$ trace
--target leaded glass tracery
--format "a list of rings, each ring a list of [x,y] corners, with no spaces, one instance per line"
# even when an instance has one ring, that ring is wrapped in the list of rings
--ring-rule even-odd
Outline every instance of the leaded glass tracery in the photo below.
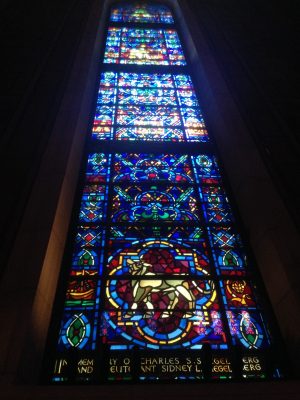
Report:
[[[111,64],[126,64],[149,65],[186,65],[185,59],[183,53],[178,36],[176,31],[172,29],[148,29],[119,27],[109,27],[105,51],[104,63]]]
[[[112,8],[110,20],[113,24],[108,30],[93,127],[89,143],[85,173],[71,254],[67,263],[67,276],[64,303],[51,378],[55,382],[72,382],[89,381],[95,383],[110,381],[187,380],[248,378],[264,378],[267,373],[264,368],[263,351],[270,346],[271,338],[258,299],[252,268],[225,188],[215,152],[206,146],[209,139],[196,94],[170,11],[164,5],[122,4]],[[257,369],[248,373],[238,368],[235,359],[244,355],[256,358]],[[167,142],[164,152],[151,148],[152,142]],[[133,143],[133,151],[124,150],[124,140]],[[168,151],[168,142],[175,142],[177,152]],[[128,64],[139,66],[136,71],[126,69]],[[155,71],[151,73],[142,66],[155,66]],[[147,28],[141,28],[134,23],[148,23]],[[165,66],[173,66],[172,72],[167,72]]]
[[[160,23],[173,24],[174,22],[172,15],[169,9],[163,5],[156,5],[152,4],[150,5],[141,3],[139,4],[129,4],[117,5],[112,9],[110,19],[111,22],[122,22],[151,23]]]
[[[100,84],[97,101],[97,105],[93,129],[93,138],[97,140],[127,140],[189,142],[208,142],[208,135],[203,118],[190,76],[185,74],[158,74],[115,72],[108,71],[101,74]]]

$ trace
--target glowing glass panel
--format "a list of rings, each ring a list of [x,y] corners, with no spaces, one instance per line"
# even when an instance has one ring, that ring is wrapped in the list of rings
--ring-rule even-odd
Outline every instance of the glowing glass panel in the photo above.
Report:
[[[186,188],[175,186],[169,186],[162,188],[155,186],[147,186],[131,185],[125,188],[119,186],[115,186],[114,191],[112,213],[111,217],[113,222],[130,221],[145,222],[158,221],[162,222],[166,221],[198,221],[201,219],[195,196],[195,191],[191,188]]]
[[[194,275],[202,276],[209,275],[210,270],[209,259],[207,248],[207,244],[203,230],[197,227],[188,227],[180,225],[172,226],[171,224],[162,226],[156,224],[152,224],[146,227],[133,224],[129,226],[116,225],[111,228],[107,269],[110,275],[130,275],[130,262],[140,263],[145,262],[148,266],[149,274]]]
[[[211,264],[208,251],[208,243],[210,243],[214,267],[220,275],[236,276],[245,275],[245,258],[240,237],[232,227],[224,224],[233,223],[227,197],[221,186],[219,171],[215,157],[207,155],[190,156],[186,155],[156,154],[118,153],[113,156],[100,153],[91,153],[88,158],[86,178],[87,183],[83,190],[79,219],[82,224],[78,228],[66,299],[66,307],[77,307],[96,306],[99,302],[95,292],[100,282],[95,277],[102,276],[103,264],[110,276],[130,276],[140,270],[143,275],[151,274],[154,281],[153,287],[159,287],[157,275],[183,276],[208,276],[211,272]],[[229,311],[233,312],[230,320],[232,324],[239,317],[234,314],[238,301],[247,310],[255,305],[252,290],[247,285],[244,294],[241,288],[244,281],[228,281],[220,282],[220,288]],[[189,296],[181,286],[185,282],[187,286],[193,283],[179,279],[177,288],[176,280],[163,280],[166,292],[184,293],[187,300]],[[104,223],[107,219],[107,196],[111,196],[110,212],[108,216],[113,225],[105,235],[99,222]],[[103,240],[108,240],[107,263],[103,257]],[[167,294],[161,294],[164,302],[172,309],[172,303]],[[118,304],[115,294],[110,294],[114,300],[109,300],[110,304]],[[110,173],[113,186],[105,184]],[[197,306],[191,306],[194,295],[190,296],[190,308],[197,310]],[[202,223],[210,224],[206,229],[199,227]],[[129,279],[126,291],[129,292],[132,286]],[[136,318],[141,315],[134,306]],[[127,302],[124,309],[131,309]],[[210,283],[215,287],[218,283]],[[135,278],[139,283],[141,278]],[[148,299],[149,305],[153,302]]]
[[[141,140],[147,141],[208,142],[208,137],[205,125],[190,77],[186,75],[121,73],[104,72],[101,76],[96,112],[92,134],[94,139],[103,140],[128,140],[132,141]]]
[[[113,181],[118,182],[135,181],[139,182],[146,181],[168,181],[176,183],[194,182],[193,172],[187,155],[147,154],[131,154],[126,153],[122,154],[116,154],[115,159],[113,175]]]
[[[213,145],[202,144],[209,140],[202,114],[191,78],[185,71],[186,62],[177,32],[162,24],[174,24],[169,8],[161,5],[127,4],[122,3],[112,7],[104,55],[105,71],[101,73],[92,133],[87,161],[70,257],[66,259],[66,287],[52,378],[56,382],[104,382],[108,380],[157,380],[169,379],[184,380],[233,378],[233,358],[229,351],[239,346],[238,357],[244,349],[255,352],[270,346],[270,336],[261,312],[256,289],[249,275],[251,268],[222,180],[216,157],[209,150]],[[148,142],[173,142],[178,155],[162,151],[159,143],[152,145],[148,153],[146,147]],[[126,146],[136,149],[131,152],[122,149],[120,141],[140,141],[138,153],[133,142]],[[144,360],[159,360],[167,360],[158,369]],[[200,155],[195,149],[182,142],[199,142]],[[255,374],[243,373],[243,377],[265,377],[264,373]],[[202,368],[203,361],[208,362],[210,354],[212,363]],[[111,147],[98,141],[114,141]],[[106,152],[100,153],[99,146],[106,147]],[[132,372],[140,362],[140,368]]]
[[[185,59],[176,30],[149,29],[109,27],[104,58],[104,63],[113,64],[159,65],[186,65]]]
[[[146,23],[165,23],[170,24],[174,23],[171,13],[167,7],[163,5],[154,5],[136,4],[132,5],[126,4],[128,5],[119,5],[113,8],[111,12],[110,21],[115,22],[123,22]]]
[[[64,354],[72,348],[84,351],[101,350],[102,346],[111,351],[151,350],[170,351],[200,351],[205,344],[215,351],[228,350],[231,345],[240,345],[249,350],[261,349],[270,345],[270,338],[260,311],[255,287],[249,282],[245,254],[241,237],[237,232],[227,196],[223,188],[216,157],[209,154],[123,153],[106,154],[94,152],[88,155],[85,181],[79,213],[79,220],[66,290],[64,309],[57,348],[58,354]],[[164,81],[166,86],[170,83],[167,77]]]

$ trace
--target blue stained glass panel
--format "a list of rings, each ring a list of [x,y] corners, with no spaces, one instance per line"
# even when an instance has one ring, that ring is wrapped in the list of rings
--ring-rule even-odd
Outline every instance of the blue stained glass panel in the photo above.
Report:
[[[195,191],[192,187],[187,188],[176,186],[167,186],[162,189],[156,186],[142,187],[138,185],[131,185],[124,188],[121,186],[115,186],[112,207],[112,221],[117,222],[125,221],[129,222],[137,221],[141,222],[168,221],[197,221],[201,219],[195,196]]]
[[[185,107],[183,106],[192,107],[197,107],[198,105],[198,101],[196,97],[195,92],[192,90],[178,90],[177,92],[179,103],[179,105]]]
[[[175,90],[158,89],[154,89],[126,88],[120,88],[118,94],[118,98],[119,104],[144,105],[170,105],[175,106],[177,105],[176,101]]]
[[[109,71],[107,72],[102,72],[100,76],[100,88],[105,87],[116,86],[117,78],[118,74],[115,72]]]
[[[143,65],[186,65],[185,59],[183,53],[177,33],[173,30],[128,28],[109,27],[104,58],[104,63],[132,64]]]
[[[185,141],[184,130],[182,129],[175,129],[167,127],[168,128],[155,127],[151,128],[147,127],[127,127],[125,128],[117,128],[115,136],[116,140],[143,141],[160,141],[177,142],[181,142]],[[103,136],[100,138],[103,139]]]
[[[229,204],[228,199],[221,186],[210,185],[208,186],[202,186],[200,189],[200,194],[203,204],[203,208],[205,216],[207,222],[216,224],[231,223],[233,220],[233,216]]]
[[[174,77],[175,85],[177,89],[184,89],[189,90],[193,89],[193,86],[191,78],[189,75],[177,74]]]
[[[139,73],[125,73],[119,72],[118,86],[121,87],[148,88],[174,89],[173,79],[171,74],[159,74],[155,73],[151,74]]]
[[[105,197],[106,189],[104,185],[87,185],[84,189],[84,193],[83,193],[80,211],[79,220],[83,222],[97,222],[102,221],[105,216]]]
[[[86,247],[91,248],[98,247],[102,244],[101,241],[102,233],[99,226],[78,226],[77,231],[75,242],[79,247]]]
[[[155,108],[148,106],[141,106],[119,106],[117,113],[117,124],[126,126],[127,125],[134,125],[132,126],[141,125],[159,127],[169,126],[172,127],[180,126],[181,124],[180,115],[179,110],[175,107],[159,106]]]
[[[224,275],[245,276],[245,268],[247,265],[247,260],[244,251],[241,249],[225,249],[213,248],[213,256],[217,270],[218,275]]]
[[[65,308],[65,312],[62,319],[61,329],[59,337],[58,350],[63,351],[72,348],[82,350],[91,350],[95,349],[95,337],[94,333],[97,329],[97,319],[94,311],[92,306],[87,307],[81,307],[77,310],[73,308],[67,307]]]
[[[72,263],[70,272],[70,276],[95,276],[102,273],[102,253],[101,256],[101,261],[100,259],[98,250],[83,248],[85,249],[78,249],[73,252]]]
[[[95,123],[98,125],[106,125],[111,126],[114,122],[114,107],[103,105],[96,107],[95,119]]]
[[[176,359],[176,350],[186,351],[201,350],[204,344],[214,350],[225,350],[241,344],[246,350],[262,349],[270,345],[270,337],[260,311],[254,284],[248,278],[248,262],[240,235],[238,234],[228,198],[224,189],[216,157],[210,153],[212,146],[200,145],[202,154],[198,154],[188,145],[169,145],[176,149],[176,154],[164,154],[159,143],[153,145],[148,154],[144,148],[147,142],[208,142],[209,138],[191,77],[183,73],[187,64],[177,32],[171,24],[175,23],[167,6],[156,4],[118,2],[112,7],[103,60],[105,71],[100,76],[90,148],[95,149],[88,156],[73,247],[71,251],[58,344],[58,356],[53,381],[73,380],[97,381],[94,369],[90,378],[73,361],[87,355],[108,364],[107,349],[121,354],[131,350],[173,350],[169,354]],[[114,143],[109,147],[95,141],[120,141],[141,141],[141,152],[122,152],[120,144]],[[195,379],[195,374],[184,376],[177,374],[176,379]],[[102,380],[115,378],[106,369]],[[138,379],[152,379],[155,374],[149,378],[134,371]],[[112,154],[97,152],[101,149],[114,149]],[[137,149],[132,143],[127,142],[126,148]],[[65,375],[59,371],[69,363]]]
[[[269,346],[270,342],[267,334],[265,329],[263,321],[259,312],[250,310],[246,310],[232,311],[231,310],[226,312],[230,330],[231,337],[234,345],[243,345],[247,349],[256,349],[265,348]]]
[[[93,130],[93,138],[103,140],[121,140],[170,141],[208,142],[208,136],[195,93],[189,76],[184,75],[133,73],[114,73],[106,72],[101,75],[101,79]]]
[[[115,154],[113,181],[117,182],[128,181],[135,181],[139,182],[148,181],[168,181],[176,183],[194,182],[194,179],[188,156],[184,155],[148,154],[132,154],[124,153],[124,154]]]
[[[98,94],[97,104],[114,104],[116,100],[116,88],[112,87],[100,87]]]
[[[86,179],[88,183],[84,186],[78,226],[66,294],[58,350],[65,351],[72,348],[91,351],[103,343],[111,350],[200,350],[205,343],[214,350],[226,350],[231,345],[240,345],[249,350],[262,349],[270,345],[269,335],[262,318],[253,287],[249,282],[246,273],[246,258],[240,235],[236,231],[228,199],[222,185],[216,157],[209,154],[121,153],[108,154],[92,152],[88,157]],[[111,199],[108,218],[109,226],[105,223],[108,198]],[[229,329],[226,334],[224,329],[225,319]],[[101,318],[97,320],[101,300]]]
[[[215,301],[208,312],[198,311],[191,312],[191,316],[187,317],[185,312],[181,311],[157,311],[153,312],[137,311],[108,311],[104,313],[102,317],[104,321],[102,323],[105,327],[105,334],[102,333],[102,339],[105,343],[109,344],[111,349],[117,348],[121,345],[128,350],[135,348],[156,350],[161,349],[175,350],[176,349],[200,349],[206,343],[215,348],[228,348],[226,336],[224,332],[222,320],[219,312],[214,309],[219,307]]]
[[[220,176],[220,173],[217,165],[217,161],[215,156],[210,155],[206,154],[196,156],[192,156],[192,161],[196,171],[196,178],[198,183],[206,183],[210,184],[213,183],[217,184],[221,181],[219,180]]]
[[[94,124],[92,130],[92,135],[94,139],[101,140],[112,140],[113,138],[113,133],[114,129],[112,127],[108,126],[102,126],[97,123],[97,121],[94,121]]]
[[[232,227],[208,227],[208,231],[209,231],[212,242],[212,246],[214,247],[218,247],[224,249],[233,248],[238,246],[241,247],[241,239],[239,235],[235,233]]]
[[[107,180],[109,176],[109,167],[108,162],[109,158],[108,158],[102,153],[92,153],[94,154],[89,154],[86,172],[86,178],[87,182],[92,183],[105,183]]]
[[[181,108],[181,111],[183,119],[184,126],[188,128],[192,128],[205,129],[205,124],[203,118],[201,114],[200,109],[196,108]]]

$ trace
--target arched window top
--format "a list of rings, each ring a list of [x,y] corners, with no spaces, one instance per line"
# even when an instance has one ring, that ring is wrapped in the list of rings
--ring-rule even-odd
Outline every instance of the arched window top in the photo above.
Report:
[[[115,22],[122,22],[126,23],[130,22],[137,23],[160,23],[173,24],[174,22],[171,12],[165,5],[159,4],[153,4],[151,5],[140,2],[132,4],[126,4],[115,5],[112,9],[110,19],[110,21]]]

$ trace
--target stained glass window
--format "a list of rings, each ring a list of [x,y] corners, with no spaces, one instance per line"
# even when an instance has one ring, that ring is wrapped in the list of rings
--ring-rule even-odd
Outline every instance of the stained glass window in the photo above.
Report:
[[[212,144],[208,148],[209,137],[170,10],[164,6],[142,4],[117,5],[112,11],[108,30],[93,127],[90,137],[83,182],[80,191],[81,200],[70,241],[71,253],[66,255],[63,275],[65,284],[63,307],[58,326],[58,337],[52,340],[53,357],[50,361],[50,379],[54,382],[86,382],[174,380],[262,379],[281,375],[274,364],[267,372],[265,355],[272,342],[254,277],[253,261],[248,257],[236,218],[224,184],[218,160]],[[153,142],[165,142],[164,151],[158,150]],[[147,28],[141,29],[136,24],[147,23]],[[130,150],[124,147],[124,141],[130,141]],[[155,72],[147,69],[149,65],[155,66]]]
[[[158,74],[115,72],[102,72],[97,101],[97,105],[93,129],[93,139],[102,140],[157,141],[188,142],[208,142],[208,136],[204,121],[190,76],[185,74]]]
[[[126,22],[149,23],[160,23],[173,24],[174,22],[172,15],[169,9],[163,5],[156,5],[142,4],[143,3],[131,5],[131,4],[122,5],[118,5],[113,8],[111,12],[110,21],[113,22]]]
[[[123,64],[152,65],[186,65],[185,60],[178,36],[176,31],[172,29],[146,29],[138,28],[116,27],[109,27],[105,51],[104,63]]]

